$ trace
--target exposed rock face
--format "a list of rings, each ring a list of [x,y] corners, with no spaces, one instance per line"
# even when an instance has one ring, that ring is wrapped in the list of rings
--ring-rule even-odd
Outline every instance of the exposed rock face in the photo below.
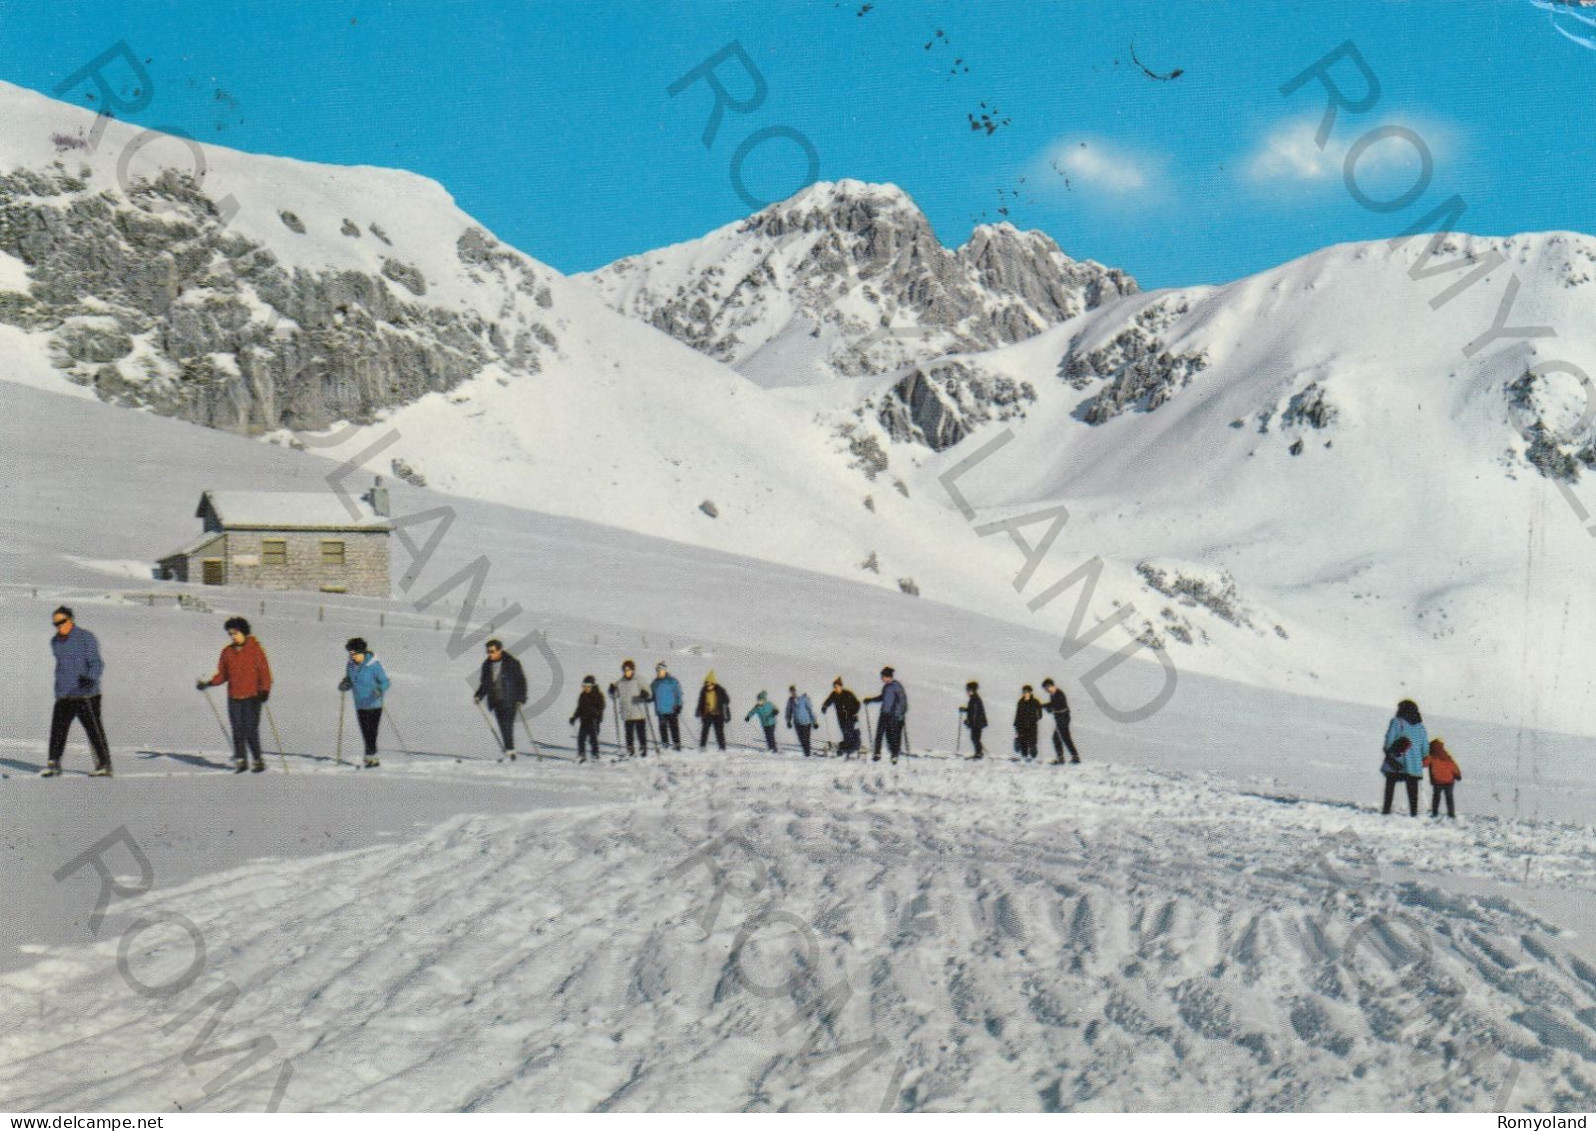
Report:
[[[1036,390],[1028,383],[985,373],[976,365],[960,361],[946,361],[930,367],[917,368],[895,386],[877,412],[877,418],[893,441],[919,443],[940,452],[962,441],[977,425],[1024,416],[1025,406],[1036,400]]]
[[[810,186],[790,199],[696,241],[619,261],[582,278],[597,287],[615,309],[651,323],[679,340],[772,385],[887,372],[949,354],[974,352],[1018,341],[1138,288],[1126,273],[1068,257],[1043,232],[1020,232],[1007,224],[978,227],[965,245],[953,251],[941,246],[924,215],[900,189],[846,181]]]
[[[1168,400],[1208,366],[1206,354],[1178,354],[1167,349],[1160,334],[1189,311],[1184,303],[1157,302],[1137,314],[1133,321],[1105,345],[1085,350],[1074,341],[1058,364],[1059,377],[1075,389],[1086,390],[1095,382],[1102,382],[1102,389],[1079,405],[1076,415],[1088,424],[1101,424],[1127,411],[1151,412]]]
[[[1582,390],[1568,374],[1555,371],[1537,373],[1530,369],[1505,386],[1505,393],[1510,411],[1524,438],[1524,459],[1544,477],[1572,484],[1580,480],[1582,468],[1596,470],[1596,427],[1585,421],[1590,406]]]
[[[525,257],[505,251],[482,232],[468,232],[458,249],[463,268],[475,281],[494,275],[504,297],[498,320],[416,301],[428,292],[422,272],[394,256],[386,260],[381,276],[352,271],[286,270],[271,250],[227,230],[213,201],[187,177],[168,171],[154,181],[136,182],[128,192],[90,190],[87,181],[60,168],[16,171],[0,178],[0,248],[28,267],[29,291],[0,293],[0,320],[48,334],[53,362],[75,383],[92,386],[102,399],[145,407],[205,425],[251,434],[278,428],[319,429],[341,420],[368,422],[378,410],[451,389],[494,360],[512,369],[536,372],[540,350],[558,344],[548,328],[526,314],[526,307],[552,304]],[[285,239],[303,239],[301,217],[284,212]],[[359,229],[345,218],[341,234],[359,238]],[[318,220],[334,231],[334,217]]]

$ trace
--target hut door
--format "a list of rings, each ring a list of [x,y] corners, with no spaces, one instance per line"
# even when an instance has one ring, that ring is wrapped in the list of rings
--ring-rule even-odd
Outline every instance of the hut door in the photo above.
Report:
[[[226,559],[203,559],[202,580],[205,585],[227,585]]]

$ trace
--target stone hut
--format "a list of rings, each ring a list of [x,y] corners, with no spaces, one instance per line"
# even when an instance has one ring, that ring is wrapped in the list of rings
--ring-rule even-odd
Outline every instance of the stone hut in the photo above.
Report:
[[[202,520],[204,533],[194,542],[159,561],[156,576],[163,579],[274,590],[300,590],[382,597],[390,597],[389,538],[391,531],[387,490],[379,480],[358,502],[330,491],[307,493],[204,491],[195,515]],[[359,513],[351,516],[351,504]]]

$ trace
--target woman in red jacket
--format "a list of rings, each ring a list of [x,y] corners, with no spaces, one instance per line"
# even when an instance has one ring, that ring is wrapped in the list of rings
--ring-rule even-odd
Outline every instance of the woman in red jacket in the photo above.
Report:
[[[195,686],[201,691],[225,683],[229,694],[229,717],[234,747],[233,772],[241,774],[246,768],[246,749],[252,757],[251,771],[258,773],[265,770],[259,733],[261,709],[269,697],[273,679],[264,649],[250,633],[249,621],[235,616],[224,623],[231,642],[222,649],[216,671],[209,678],[201,677]]]

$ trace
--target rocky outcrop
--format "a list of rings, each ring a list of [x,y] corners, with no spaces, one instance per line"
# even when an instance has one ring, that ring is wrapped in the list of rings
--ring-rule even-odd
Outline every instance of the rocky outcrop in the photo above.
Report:
[[[92,387],[103,400],[143,407],[212,427],[253,434],[280,428],[320,429],[342,420],[367,422],[384,407],[406,404],[429,392],[449,391],[494,361],[514,370],[536,372],[540,351],[558,345],[551,331],[526,309],[550,304],[528,261],[478,232],[460,257],[466,271],[496,274],[505,298],[495,319],[419,301],[429,289],[421,271],[396,256],[386,259],[381,274],[285,267],[270,249],[228,230],[215,204],[189,178],[170,171],[126,190],[91,191],[86,174],[75,176],[59,165],[49,170],[20,169],[0,178],[0,249],[27,265],[29,289],[0,294],[0,320],[47,334],[53,362],[72,382]],[[359,229],[347,218],[309,217],[308,225],[359,237]],[[303,239],[307,220],[284,211],[285,240]],[[518,292],[534,299],[524,306],[513,301]]]
[[[1088,350],[1073,340],[1058,365],[1059,377],[1075,389],[1084,390],[1099,382],[1103,387],[1076,407],[1075,416],[1089,424],[1099,425],[1128,411],[1151,412],[1168,400],[1208,366],[1206,353],[1176,353],[1167,348],[1161,334],[1189,311],[1183,303],[1157,302],[1137,314],[1133,321],[1105,344]]]
[[[918,443],[940,452],[955,445],[979,425],[1025,416],[1025,407],[1036,400],[1036,390],[1028,383],[986,373],[975,365],[958,361],[945,361],[931,367],[917,368],[892,388],[877,411],[877,419],[893,441]]]
[[[582,278],[598,289],[615,309],[646,321],[699,351],[750,372],[792,364],[791,340],[805,336],[815,341],[803,361],[824,376],[881,374],[950,354],[975,352],[1019,341],[1092,308],[1137,291],[1136,282],[1122,271],[1071,259],[1043,232],[1020,232],[1007,224],[977,227],[966,244],[954,251],[943,246],[912,199],[894,186],[845,181],[813,185],[791,198],[697,241],[622,260]]]

